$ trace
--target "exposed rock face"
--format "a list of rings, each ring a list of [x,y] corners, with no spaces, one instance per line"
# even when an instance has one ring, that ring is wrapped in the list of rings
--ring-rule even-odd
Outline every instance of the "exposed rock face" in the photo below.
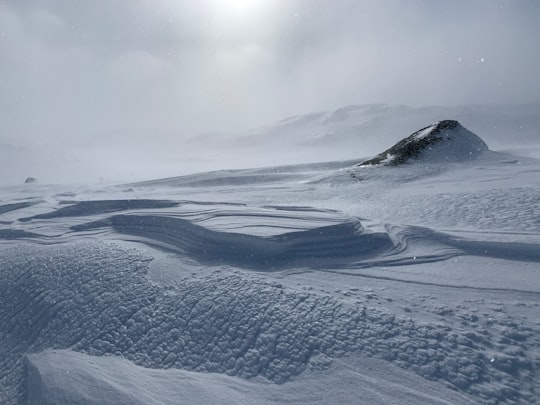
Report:
[[[33,177],[28,177],[25,179],[25,183],[33,183],[37,182],[37,179]]]
[[[444,120],[431,125],[420,130],[407,137],[388,149],[372,158],[359,163],[358,166],[378,165],[381,164],[388,166],[398,166],[412,159],[437,162],[445,161],[452,162],[466,161],[475,159],[483,152],[488,150],[487,144],[479,137],[461,125],[458,121],[452,120]]]

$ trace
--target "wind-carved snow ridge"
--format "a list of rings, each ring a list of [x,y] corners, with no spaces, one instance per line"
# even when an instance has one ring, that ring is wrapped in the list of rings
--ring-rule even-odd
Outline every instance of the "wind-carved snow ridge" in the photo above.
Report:
[[[483,140],[473,133],[462,126],[459,122],[452,120],[443,120],[420,130],[397,143],[393,146],[372,158],[359,163],[358,166],[365,166],[382,164],[388,166],[398,166],[408,162],[412,159],[420,159],[424,162],[457,162],[474,160],[482,153],[488,150],[488,147]]]
[[[384,359],[429,379],[451,383],[453,388],[472,395],[486,403],[533,401],[538,361],[527,353],[539,344],[539,331],[500,312],[477,316],[456,308],[447,310],[447,322],[419,322],[408,316],[398,315],[387,309],[370,305],[369,300],[344,303],[336,297],[291,289],[269,279],[216,272],[200,278],[186,278],[177,284],[166,287],[150,283],[147,277],[149,259],[135,251],[100,243],[80,243],[71,245],[43,247],[29,244],[2,248],[0,263],[0,403],[17,404],[26,401],[24,355],[52,348],[67,348],[92,355],[117,355],[147,368],[176,368],[195,371],[224,373],[245,378],[261,376],[280,384],[299,375],[308,368],[325,369],[334,358],[353,353]],[[462,324],[471,324],[465,331],[451,327],[454,314]]]
[[[18,220],[24,222],[37,219],[46,219],[94,215],[119,211],[123,211],[141,209],[157,209],[174,207],[178,205],[178,202],[160,200],[138,199],[130,200],[98,200],[88,201],[66,202],[67,205],[51,212],[35,215],[31,217],[23,217]]]
[[[0,215],[9,212],[28,207],[38,204],[41,200],[32,200],[28,201],[14,203],[0,205]]]
[[[467,255],[529,262],[540,263],[540,244],[530,243],[476,240],[454,236],[428,228],[416,226],[393,226],[387,225],[387,229],[392,237],[396,247],[393,254],[413,253],[420,248],[432,253],[426,256],[415,255],[414,260],[438,261],[461,255]],[[396,264],[401,264],[410,258],[410,254],[408,258],[396,257]],[[383,260],[377,265],[384,265]],[[390,259],[388,265],[394,264]]]
[[[130,235],[127,239],[132,240],[133,235],[139,241],[168,250],[177,251],[203,265],[228,265],[256,271],[275,271],[298,268],[307,268],[324,270],[332,267],[361,268],[380,266],[392,266],[443,261],[455,256],[468,255],[540,263],[540,245],[514,242],[501,242],[474,240],[452,236],[426,228],[416,226],[400,227],[387,225],[387,232],[374,232],[365,230],[359,221],[354,219],[338,224],[264,237],[249,234],[215,231],[193,223],[187,220],[163,215],[143,215],[128,214],[113,216],[102,220],[73,226],[72,231],[85,232],[109,227],[120,235]]]
[[[365,232],[359,220],[267,237],[246,234],[214,231],[192,223],[184,219],[153,215],[116,215],[102,221],[74,226],[72,230],[83,231],[109,226],[118,233],[143,237],[150,244],[162,244],[166,247],[180,249],[181,252],[203,264],[212,265],[231,265],[256,270],[277,270],[298,267],[320,267],[373,257],[392,249],[394,244],[386,233]]]
[[[73,218],[75,225],[67,226],[68,232],[49,236],[21,229],[0,229],[0,240],[30,240],[42,244],[62,243],[78,236],[107,236],[137,241],[179,253],[205,266],[228,265],[256,271],[277,271],[297,268],[326,269],[333,267],[343,267],[347,269],[429,263],[446,260],[453,257],[467,255],[530,262],[540,262],[540,245],[535,243],[485,241],[453,236],[424,227],[387,225],[385,231],[374,231],[364,227],[358,218],[349,217],[332,210],[315,209],[310,207],[271,206],[255,207],[217,203],[185,201],[181,202],[155,200],[111,200],[78,202],[50,212],[22,218],[23,223],[37,221],[41,228],[49,220]],[[109,216],[105,215],[119,210],[126,213]],[[87,217],[101,218],[88,222]],[[176,208],[165,212],[164,208]]]

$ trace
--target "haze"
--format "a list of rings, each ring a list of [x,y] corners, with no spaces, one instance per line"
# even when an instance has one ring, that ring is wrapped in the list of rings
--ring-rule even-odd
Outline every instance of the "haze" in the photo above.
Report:
[[[217,133],[232,136],[250,128],[296,114],[332,109],[351,104],[389,103],[413,105],[514,104],[538,102],[540,61],[537,41],[540,36],[540,3],[536,1],[466,1],[436,2],[424,0],[401,1],[233,0],[181,1],[176,0],[118,1],[36,1],[0,1],[0,146],[2,150],[2,183],[33,175],[53,181],[174,175],[196,170],[216,168],[227,160],[216,161],[216,136],[207,135],[205,147],[194,147],[191,140],[202,134]],[[241,156],[229,156],[230,168],[246,165]]]

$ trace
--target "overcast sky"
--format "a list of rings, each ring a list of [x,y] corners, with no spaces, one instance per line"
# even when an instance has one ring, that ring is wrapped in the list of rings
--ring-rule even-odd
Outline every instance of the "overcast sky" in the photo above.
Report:
[[[540,1],[464,0],[460,1],[408,0],[391,1],[329,0],[0,0],[0,136],[4,139],[57,139],[135,129],[181,132],[186,134],[243,129],[294,114],[335,108],[343,105],[380,102],[417,105],[479,103],[513,103],[538,101],[540,92],[538,39],[540,35]]]

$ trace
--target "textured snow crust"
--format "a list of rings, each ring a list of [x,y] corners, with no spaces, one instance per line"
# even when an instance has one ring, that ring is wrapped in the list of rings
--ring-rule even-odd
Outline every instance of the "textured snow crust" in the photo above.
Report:
[[[409,316],[398,316],[388,309],[371,306],[367,296],[346,304],[333,297],[292,290],[277,282],[270,282],[260,277],[219,272],[184,280],[166,288],[150,283],[147,277],[149,259],[134,251],[99,243],[84,243],[60,247],[49,247],[26,245],[2,249],[0,263],[2,281],[0,313],[3,337],[1,375],[3,403],[18,403],[25,398],[24,355],[52,348],[66,348],[98,356],[108,354],[121,356],[141,366],[152,368],[177,368],[202,372],[224,373],[246,378],[260,376],[277,383],[288,381],[309,368],[327,368],[334,357],[357,353],[387,360],[429,379],[449,382],[456,388],[484,399],[513,400],[530,398],[537,367],[536,360],[526,353],[538,344],[538,330],[519,323],[504,315],[467,316],[474,328],[466,332],[454,330],[445,322],[418,322]]]

